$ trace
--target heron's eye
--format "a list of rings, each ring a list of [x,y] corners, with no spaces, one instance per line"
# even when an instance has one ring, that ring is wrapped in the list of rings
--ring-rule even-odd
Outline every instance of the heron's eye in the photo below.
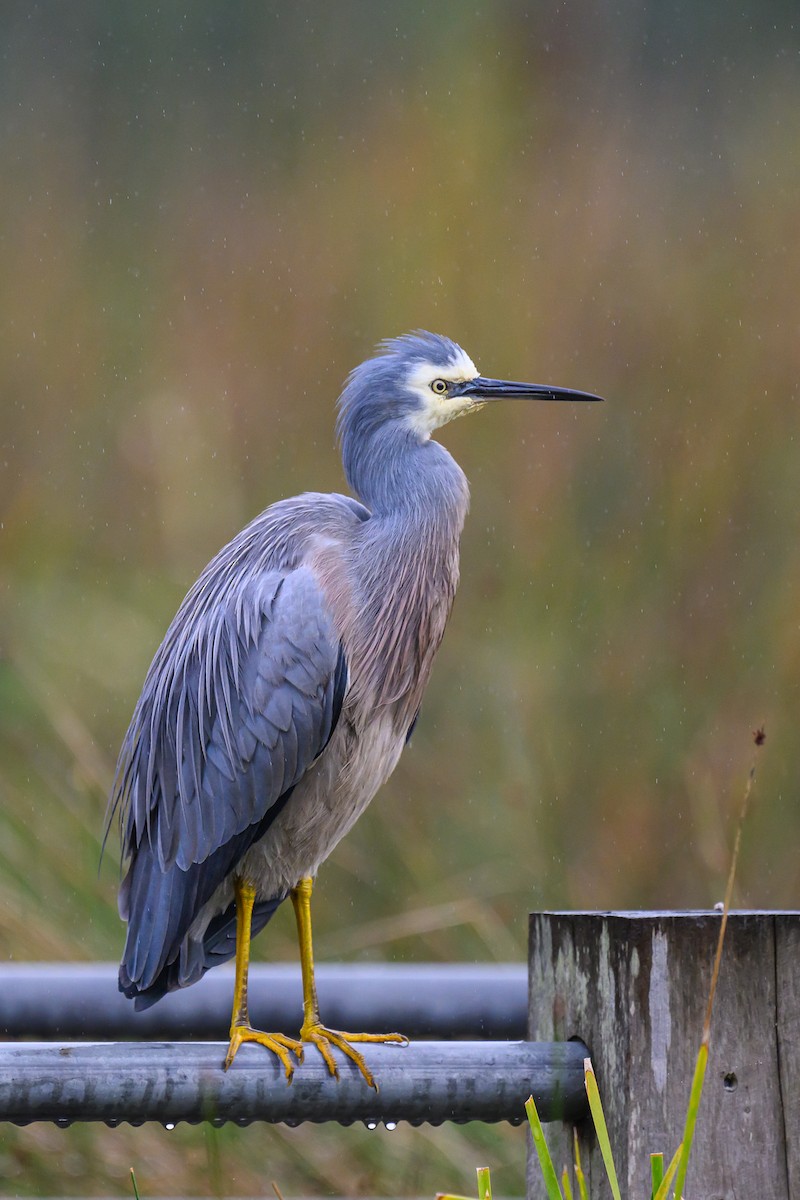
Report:
[[[448,386],[445,380],[438,378],[433,380],[430,386],[434,392],[441,395],[447,391]]]

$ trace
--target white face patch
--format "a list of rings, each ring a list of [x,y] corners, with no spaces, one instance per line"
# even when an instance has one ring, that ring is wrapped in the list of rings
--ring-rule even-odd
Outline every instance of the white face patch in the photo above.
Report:
[[[459,350],[458,355],[445,367],[424,361],[416,363],[406,380],[406,386],[420,398],[422,406],[410,419],[411,427],[426,440],[433,431],[459,416],[482,407],[481,401],[469,396],[451,396],[446,392],[439,394],[431,386],[435,380],[442,380],[446,383],[464,382],[478,377],[479,372],[470,358],[464,351]]]

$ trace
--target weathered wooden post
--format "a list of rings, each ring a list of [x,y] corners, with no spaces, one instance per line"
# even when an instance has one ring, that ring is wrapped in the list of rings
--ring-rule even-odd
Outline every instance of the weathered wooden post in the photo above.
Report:
[[[637,1200],[650,1196],[649,1154],[661,1150],[667,1162],[680,1141],[708,994],[720,919],[718,912],[648,913],[566,913],[532,914],[530,921],[530,990],[529,1037],[534,1040],[582,1039],[591,1049],[624,1197]],[[734,1197],[757,1197],[761,1200],[800,1200],[800,912],[735,912],[730,914],[712,1025],[710,1057],[685,1194],[691,1200],[730,1200]],[[580,1127],[581,1150],[593,1200],[604,1200],[611,1195],[590,1127]],[[557,1170],[572,1160],[572,1128],[549,1126],[549,1142]],[[532,1200],[545,1196],[537,1164],[528,1160],[528,1197]]]

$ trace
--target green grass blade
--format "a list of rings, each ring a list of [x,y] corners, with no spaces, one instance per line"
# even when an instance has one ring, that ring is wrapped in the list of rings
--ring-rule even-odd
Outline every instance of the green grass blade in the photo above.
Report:
[[[664,1162],[663,1153],[652,1153],[650,1157],[651,1169],[651,1200],[653,1199],[659,1188],[663,1180],[664,1174]]]
[[[534,1146],[536,1150],[544,1183],[550,1200],[564,1200],[558,1181],[557,1175],[545,1140],[542,1126],[534,1099],[530,1096],[525,1105],[533,1139]]]
[[[702,1092],[708,1059],[709,1050],[707,1042],[703,1041],[698,1052],[685,1123],[682,1150],[678,1165],[675,1186],[675,1194],[678,1198],[682,1196]]]
[[[490,1169],[487,1167],[476,1168],[477,1172],[478,1194],[479,1200],[492,1200],[492,1196],[490,1174]]]
[[[659,1187],[652,1200],[666,1200],[668,1191],[673,1178],[675,1176],[682,1151],[682,1144],[680,1144],[674,1155]]]
[[[585,1085],[590,1108],[597,1137],[614,1200],[622,1200],[617,1178],[609,1136],[595,1076],[590,1059],[584,1059]]]
[[[574,1166],[576,1182],[579,1190],[580,1200],[588,1200],[588,1191],[584,1174],[582,1168],[579,1140],[577,1129],[573,1127]]]
[[[135,1200],[140,1200],[140,1197],[136,1181],[135,1175],[134,1168],[130,1168],[131,1183],[132,1185]]]
[[[565,1166],[562,1172],[561,1181],[562,1192],[565,1200],[573,1200],[573,1195],[569,1175],[568,1168]]]

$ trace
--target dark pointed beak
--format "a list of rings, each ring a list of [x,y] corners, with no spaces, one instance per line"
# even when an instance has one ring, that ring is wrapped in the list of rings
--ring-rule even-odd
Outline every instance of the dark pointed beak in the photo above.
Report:
[[[549,401],[603,401],[602,397],[594,394],[575,390],[518,382],[490,379],[479,376],[458,385],[458,393],[474,397],[480,400],[490,401],[500,399],[525,399]]]

